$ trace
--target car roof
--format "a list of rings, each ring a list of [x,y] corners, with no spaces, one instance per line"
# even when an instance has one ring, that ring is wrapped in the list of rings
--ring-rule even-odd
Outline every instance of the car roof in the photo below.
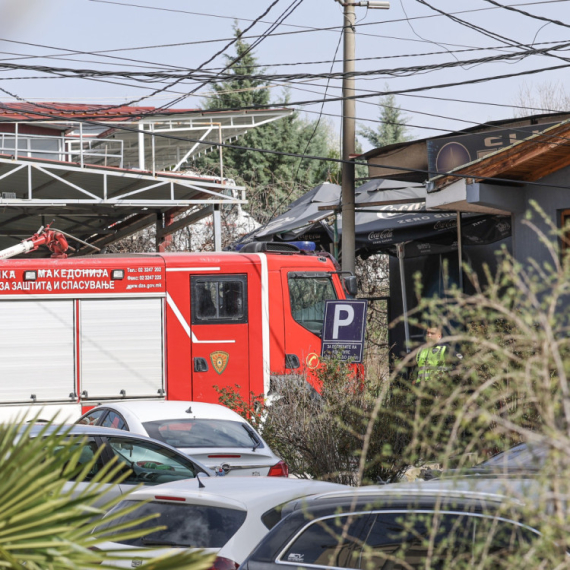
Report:
[[[245,422],[237,413],[222,405],[201,402],[185,401],[150,401],[138,400],[140,401],[116,402],[112,402],[101,404],[96,408],[106,408],[113,409],[121,413],[129,413],[135,416],[142,422],[170,419],[194,418],[201,419],[218,419]]]
[[[46,426],[45,424],[39,423],[30,427],[30,436],[35,437],[42,433],[49,434],[56,432],[67,432],[71,435],[108,437],[112,436],[151,442],[174,452],[178,455],[185,457],[197,465],[207,473],[211,475],[213,471],[196,459],[183,453],[178,449],[170,445],[165,442],[154,439],[147,436],[119,429],[79,424],[62,424]],[[22,427],[19,431],[22,434],[27,427]]]
[[[128,500],[141,500],[154,499],[158,496],[164,498],[169,496],[187,498],[191,503],[208,504],[222,506],[234,506],[248,510],[261,506],[267,506],[267,510],[275,506],[304,496],[334,491],[341,491],[349,487],[338,484],[304,479],[263,477],[216,477],[202,480],[204,488],[200,488],[200,482],[196,479],[182,480],[141,489],[128,496]],[[268,496],[272,498],[268,504]]]
[[[366,486],[321,494],[311,497],[307,504],[309,508],[330,503],[347,506],[351,504],[360,505],[372,502],[389,505],[407,503],[428,503],[437,501],[485,504],[487,506],[496,506],[507,501],[513,504],[523,505],[525,499],[539,492],[536,481],[532,479],[502,479],[498,478],[488,479],[449,479],[435,480],[424,482],[402,483],[380,486]]]
[[[82,424],[54,424],[47,427],[45,424],[38,423],[31,427],[30,434],[35,437],[45,429],[45,433],[63,432],[67,431],[72,435],[114,436],[124,436],[130,438],[156,442],[155,440],[146,436],[137,434],[119,429],[95,426],[90,426]],[[175,449],[163,442],[157,442],[163,446]],[[25,428],[23,428],[19,431],[23,432]]]

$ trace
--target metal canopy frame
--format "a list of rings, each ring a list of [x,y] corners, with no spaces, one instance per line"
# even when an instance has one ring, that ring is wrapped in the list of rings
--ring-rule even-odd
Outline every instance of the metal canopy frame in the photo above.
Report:
[[[53,221],[56,227],[98,247],[102,247],[152,225],[156,226],[157,249],[166,247],[173,232],[209,215],[213,217],[215,250],[221,250],[221,207],[246,204],[245,189],[223,177],[223,160],[220,146],[220,171],[218,177],[202,177],[189,171],[179,171],[193,157],[246,133],[250,130],[290,115],[293,111],[287,108],[225,112],[203,111],[161,112],[152,116],[148,108],[129,107],[114,115],[103,114],[84,120],[77,117],[87,114],[82,105],[65,105],[52,117],[45,118],[45,111],[24,107],[2,122],[7,126],[0,142],[0,249],[35,233],[40,226]],[[91,252],[76,242],[78,253]]]
[[[174,216],[192,210],[216,217],[214,209],[224,205],[240,205],[246,203],[244,187],[237,186],[230,181],[165,172],[158,175],[124,169],[95,166],[82,166],[77,164],[22,157],[16,159],[0,154],[0,241],[4,244],[12,244],[35,233],[40,225],[51,222],[53,218],[57,227],[97,246],[102,247],[165,219],[174,220]],[[196,221],[196,216],[190,215],[177,220],[173,229],[161,227],[156,236],[161,238]],[[92,252],[87,248],[78,246],[78,253]]]

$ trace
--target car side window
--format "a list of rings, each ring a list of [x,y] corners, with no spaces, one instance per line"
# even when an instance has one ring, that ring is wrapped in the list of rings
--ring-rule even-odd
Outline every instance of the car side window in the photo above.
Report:
[[[279,559],[283,562],[299,565],[308,564],[326,567],[333,566],[339,568],[360,568],[362,546],[370,530],[371,517],[367,514],[360,514],[350,516],[342,515],[316,520],[310,523]]]
[[[77,424],[95,426],[93,425],[97,425],[97,421],[108,411],[105,409],[95,409],[84,415],[81,419],[76,422]]]
[[[68,479],[75,480],[77,474],[81,471],[84,466],[93,460],[96,454],[98,447],[96,443],[93,439],[90,439],[86,442],[79,442],[73,446],[75,451],[79,448],[81,448],[76,468],[75,468],[73,476]],[[95,476],[102,467],[101,456],[93,464],[83,480],[88,481],[94,476]],[[57,449],[54,451],[57,453]]]
[[[192,324],[234,324],[247,323],[247,275],[216,275],[214,276],[191,276],[191,292]]]
[[[395,570],[449,567],[470,567],[493,555],[501,557],[515,550],[519,552],[524,545],[528,543],[520,526],[488,516],[478,516],[471,513],[450,513],[409,510],[405,512],[376,514],[368,536],[362,550],[362,567],[380,570]]]
[[[119,462],[131,471],[124,483],[129,484],[139,484],[152,485],[170,482],[183,479],[194,478],[197,470],[192,462],[172,451],[155,444],[121,437],[106,437],[108,447]]]
[[[128,427],[126,423],[122,417],[117,413],[113,411],[109,411],[108,415],[105,418],[101,425],[103,427],[118,429],[128,431]]]

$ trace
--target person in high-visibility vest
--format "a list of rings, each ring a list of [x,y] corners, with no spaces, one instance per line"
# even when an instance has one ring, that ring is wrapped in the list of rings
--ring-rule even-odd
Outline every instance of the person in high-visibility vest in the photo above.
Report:
[[[425,381],[429,381],[432,376],[450,371],[450,368],[446,363],[449,359],[450,348],[447,344],[439,343],[442,339],[442,331],[440,327],[434,326],[427,328],[426,335],[426,341],[438,343],[434,346],[425,347],[417,353],[416,358],[418,368],[415,382],[418,383]],[[456,354],[455,357],[462,358],[461,354]]]

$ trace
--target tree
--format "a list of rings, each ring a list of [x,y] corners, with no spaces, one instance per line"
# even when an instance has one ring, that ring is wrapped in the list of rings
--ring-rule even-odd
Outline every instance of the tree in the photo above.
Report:
[[[537,85],[524,83],[520,87],[513,104],[516,106],[513,109],[515,117],[523,117],[536,114],[563,112],[570,111],[570,95],[565,89],[561,82],[550,82],[548,81]]]
[[[409,119],[402,112],[399,106],[396,105],[395,97],[392,93],[380,98],[379,105],[381,109],[379,117],[381,124],[375,129],[365,126],[358,130],[358,134],[363,137],[375,148],[379,148],[385,146],[410,140],[406,124]],[[386,85],[386,91],[389,86]]]
[[[253,207],[257,207],[266,214],[276,214],[301,193],[319,183],[328,180],[328,164],[322,161],[243,150],[225,149],[223,153],[224,175],[233,178],[239,183],[255,188],[255,194],[249,198]],[[235,143],[241,146],[325,157],[330,155],[333,146],[330,125],[324,120],[311,121],[303,118],[296,112],[287,117],[251,130]],[[209,110],[269,105],[271,101],[269,81],[259,77],[264,71],[247,42],[240,39],[236,42],[236,56],[226,56],[226,62],[232,65],[227,71],[232,77],[213,86],[214,92],[204,105]],[[219,151],[213,151],[195,159],[193,169],[206,174],[219,174]],[[284,97],[274,103],[276,107],[287,106],[290,95],[285,91]],[[236,26],[235,34],[238,39],[242,33]]]

